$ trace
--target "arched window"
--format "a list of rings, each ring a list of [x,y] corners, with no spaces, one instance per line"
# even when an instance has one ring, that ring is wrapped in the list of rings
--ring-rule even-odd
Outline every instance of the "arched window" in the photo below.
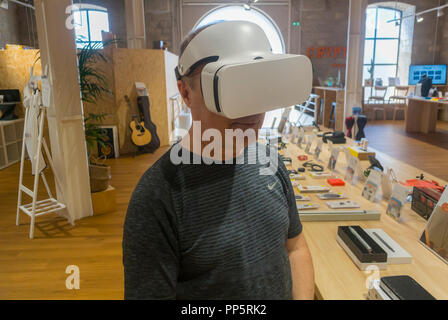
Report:
[[[260,26],[266,34],[269,40],[274,53],[285,53],[285,46],[283,38],[275,22],[266,14],[257,8],[252,7],[250,10],[245,9],[242,5],[228,5],[219,7],[209,12],[200,19],[195,26],[194,30],[206,24],[218,21],[247,21],[252,22]],[[277,118],[277,125],[281,117],[281,108],[267,113],[263,127],[270,127],[274,118]]]
[[[77,48],[82,48],[87,45],[99,44],[96,48],[102,48],[102,31],[109,32],[109,18],[107,8],[89,4],[78,4],[74,6],[78,9],[73,12],[74,16],[74,20],[76,40]]]
[[[402,11],[397,9],[377,6],[378,7],[369,7],[366,12],[365,42],[364,55],[363,81],[366,79],[374,79],[381,78],[384,86],[388,84],[388,78],[393,78],[397,77],[398,71]],[[366,88],[366,97],[370,96],[372,88]],[[373,76],[369,71],[373,65]]]
[[[243,6],[230,5],[219,7],[209,12],[199,20],[195,27],[195,29],[212,22],[221,21],[247,21],[252,22],[260,26],[266,34],[271,44],[272,49],[274,53],[285,53],[285,47],[283,38],[277,26],[272,19],[259,9],[253,7],[249,10],[245,9]]]

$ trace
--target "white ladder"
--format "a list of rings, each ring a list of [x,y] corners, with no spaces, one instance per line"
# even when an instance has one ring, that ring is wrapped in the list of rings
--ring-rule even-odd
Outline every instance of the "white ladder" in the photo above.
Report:
[[[22,211],[31,218],[29,237],[33,240],[34,236],[35,219],[36,217],[66,209],[66,205],[60,202],[53,197],[43,171],[39,172],[40,153],[43,145],[47,159],[54,174],[56,183],[61,190],[61,185],[54,169],[53,162],[47,145],[43,135],[44,121],[46,108],[41,105],[39,106],[41,113],[40,117],[37,151],[35,155],[29,155],[30,159],[36,161],[35,165],[36,171],[34,175],[34,185],[32,190],[23,185],[23,176],[25,157],[25,148],[28,108],[26,110],[22,147],[19,184],[18,195],[18,200],[16,222],[17,227],[20,223],[20,211]],[[39,201],[37,200],[39,176],[41,176],[48,195],[47,199]],[[22,205],[22,191],[32,198],[32,202],[28,204]]]

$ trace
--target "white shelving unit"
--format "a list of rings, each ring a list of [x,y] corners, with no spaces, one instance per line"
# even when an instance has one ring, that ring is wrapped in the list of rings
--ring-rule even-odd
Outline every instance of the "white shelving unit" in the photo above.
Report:
[[[0,121],[0,170],[20,161],[21,157],[22,143],[23,137],[24,123],[24,119],[16,119],[18,120],[4,121]]]

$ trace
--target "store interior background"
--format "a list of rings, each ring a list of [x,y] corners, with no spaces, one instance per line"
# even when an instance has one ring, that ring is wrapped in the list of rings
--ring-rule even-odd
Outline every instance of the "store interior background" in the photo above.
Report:
[[[162,147],[153,154],[142,155],[135,158],[128,156],[133,150],[129,141],[121,141],[125,138],[120,136],[120,153],[126,155],[118,160],[108,160],[112,167],[112,184],[117,190],[117,209],[114,213],[82,219],[73,227],[63,219],[44,218],[37,224],[36,236],[39,242],[39,247],[27,237],[28,225],[14,226],[15,205],[17,200],[18,164],[0,171],[1,216],[0,221],[0,282],[9,284],[5,291],[0,291],[0,298],[72,298],[87,299],[104,298],[119,299],[123,297],[123,271],[121,263],[121,240],[123,223],[127,206],[131,193],[141,174],[168,149],[171,137],[169,133],[162,138]],[[286,52],[305,55],[311,53],[310,48],[346,48],[349,20],[349,0],[260,0],[256,5],[274,20],[283,38]],[[215,1],[217,5],[210,5],[214,1],[145,0],[146,48],[151,49],[155,41],[163,40],[172,56],[162,58],[152,51],[131,57],[124,50],[115,55],[113,63],[101,66],[112,81],[118,81],[122,74],[129,74],[137,71],[126,68],[127,59],[135,59],[136,63],[149,59],[165,59],[166,68],[158,70],[157,62],[149,63],[148,80],[157,71],[158,77],[173,77],[165,73],[175,62],[181,40],[196,23],[208,12],[222,4],[241,3],[241,1]],[[410,134],[404,132],[401,120],[378,120],[367,123],[366,134],[372,147],[448,181],[448,122],[440,121],[437,132],[429,134]],[[426,14],[423,21],[417,23],[414,18],[403,21],[398,62],[399,75],[402,85],[407,83],[409,65],[448,64],[448,7],[445,14],[439,17],[437,11]],[[33,11],[10,2],[8,10],[0,9],[0,48],[8,44],[18,44],[32,48],[39,49],[36,21]],[[110,31],[119,39],[118,50],[127,48],[127,24],[125,14],[125,0],[85,0],[82,4],[94,4],[107,9]],[[342,54],[337,57],[311,57],[314,71],[314,84],[319,85],[330,76],[336,79],[340,70],[341,80],[345,84],[346,60]],[[110,113],[103,124],[118,126],[120,135],[127,130],[123,122],[124,100],[116,96],[106,98],[96,105],[84,104],[84,114],[92,110]],[[59,271],[74,260],[83,271],[83,291],[67,291],[64,285],[65,274]],[[167,91],[155,93],[151,99],[155,121],[163,126],[170,121],[164,113],[156,108],[166,108],[169,103],[169,91],[177,88],[168,85]],[[442,5],[447,1],[433,0],[407,0],[399,3],[398,8],[403,10],[403,14],[422,11]],[[0,89],[15,83],[14,79],[2,77],[2,73],[11,74],[11,66],[6,65],[0,51]],[[369,0],[367,4],[393,8],[397,6],[395,1],[375,1]],[[269,126],[274,117],[280,117],[281,111],[271,113],[264,125]],[[27,66],[17,66],[26,80]],[[18,81],[14,85],[21,90],[25,83]],[[57,289],[50,284],[56,281],[61,282]],[[23,108],[16,113],[23,118]],[[149,85],[150,93],[157,84]],[[291,24],[296,21],[301,22],[299,26]],[[25,279],[30,279],[28,286]]]

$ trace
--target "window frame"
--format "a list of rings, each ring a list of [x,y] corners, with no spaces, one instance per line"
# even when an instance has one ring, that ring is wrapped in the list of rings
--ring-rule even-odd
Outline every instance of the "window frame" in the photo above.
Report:
[[[253,6],[248,10],[254,12],[268,21],[272,26],[279,38],[281,47],[281,53],[287,53],[287,49],[284,37],[279,27],[273,18],[268,14],[261,9],[257,7]],[[223,9],[227,9],[233,7],[238,8],[242,7],[240,4],[236,3],[227,4],[219,5],[203,14],[196,22],[193,28],[193,30],[197,29],[203,22],[207,18],[211,15]]]
[[[403,11],[395,8],[386,7],[380,6],[375,6],[375,26],[374,33],[373,37],[365,37],[364,43],[369,40],[373,41],[373,51],[372,55],[374,70],[376,66],[395,66],[395,77],[397,77],[398,73],[399,60],[402,25],[402,23],[400,23],[398,34],[398,37],[378,37],[378,14],[379,10],[389,10],[400,15],[396,18],[401,20],[403,15]],[[397,54],[396,63],[376,63],[376,48],[378,40],[398,40],[397,50]],[[363,63],[363,67],[369,67],[372,65],[369,63]],[[371,96],[373,92],[373,86],[370,89]],[[367,19],[367,10],[366,12],[366,21]],[[364,57],[366,54],[364,51]],[[373,9],[372,7],[368,9]]]
[[[108,21],[109,25],[109,32],[110,30],[110,23],[109,14],[107,9],[91,8],[78,8],[74,11],[79,12],[86,12],[87,29],[88,35],[88,39],[87,41],[81,40],[76,39],[77,50],[82,48],[78,48],[78,44],[80,44],[92,46],[96,44],[102,42],[100,41],[92,41],[91,38],[90,13],[89,15],[90,12],[101,12],[106,14],[107,16]],[[76,32],[75,30],[75,34],[76,36]]]

